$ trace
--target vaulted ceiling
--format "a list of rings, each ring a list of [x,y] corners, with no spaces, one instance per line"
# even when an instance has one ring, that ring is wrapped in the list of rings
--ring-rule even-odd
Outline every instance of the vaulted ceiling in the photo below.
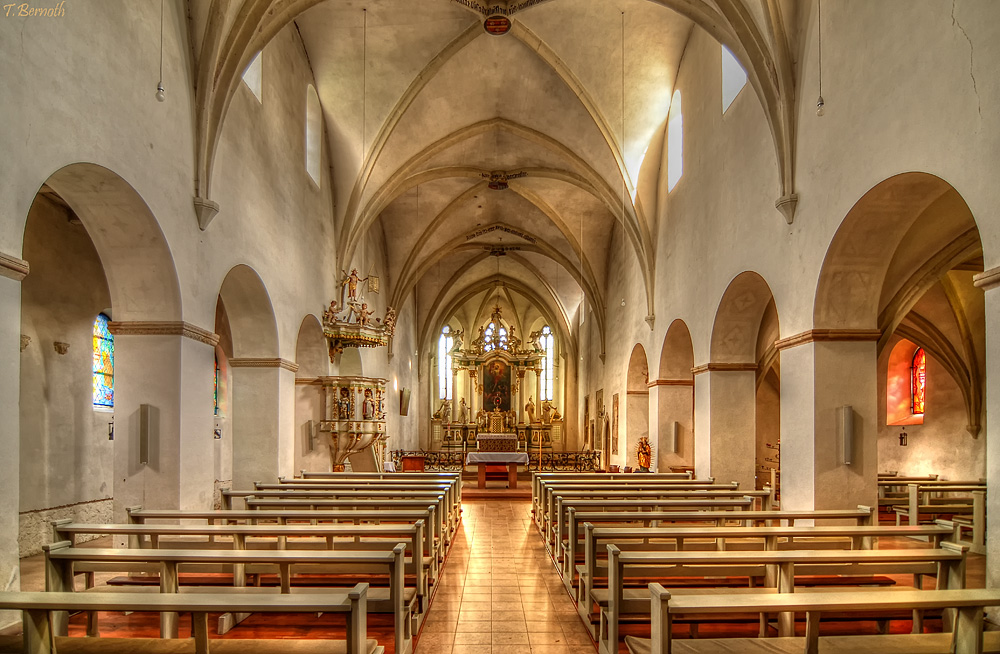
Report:
[[[216,49],[215,71],[236,70],[280,29],[295,24],[313,70],[325,120],[334,186],[339,261],[349,261],[372,229],[387,246],[389,303],[398,306],[416,292],[418,332],[426,339],[451,312],[476,313],[484,292],[503,286],[508,303],[525,302],[570,335],[585,297],[594,311],[601,334],[610,261],[615,247],[631,253],[640,264],[651,314],[658,178],[666,119],[679,65],[695,22],[739,55],[769,116],[781,114],[780,80],[766,36],[782,18],[775,0],[546,0],[483,3],[460,0],[246,0],[232,17],[219,0],[212,0],[201,50]],[[205,175],[210,179],[214,117],[227,104],[202,88],[199,105],[203,112]],[[497,37],[483,30],[486,14],[510,17],[510,32]],[[779,117],[771,120],[781,169],[783,143],[789,140]],[[490,173],[514,173],[503,190],[491,188]],[[198,196],[207,195],[209,186],[199,181]],[[792,192],[789,181],[778,192]]]

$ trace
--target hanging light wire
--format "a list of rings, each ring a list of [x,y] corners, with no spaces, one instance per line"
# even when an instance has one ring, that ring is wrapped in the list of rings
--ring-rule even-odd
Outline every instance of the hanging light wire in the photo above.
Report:
[[[160,23],[160,38],[159,69],[159,80],[157,86],[157,90],[154,97],[160,102],[164,102],[165,98],[165,92],[162,81],[163,79],[163,26],[164,2],[161,0]]]
[[[622,209],[621,213],[622,229],[622,254],[623,256],[622,263],[624,267],[626,257],[625,232],[626,208],[626,195],[627,191],[626,184],[625,148],[626,130],[625,107],[625,12],[621,11],[621,146],[622,168]],[[625,306],[624,294],[621,301],[621,307]]]
[[[818,76],[818,80],[819,92],[816,112],[817,116],[823,116],[825,104],[822,93],[822,0],[818,0]]]

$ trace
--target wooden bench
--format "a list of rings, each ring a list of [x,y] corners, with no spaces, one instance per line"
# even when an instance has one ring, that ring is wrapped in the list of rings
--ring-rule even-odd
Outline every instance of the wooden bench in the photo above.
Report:
[[[549,533],[557,508],[556,497],[585,491],[595,492],[604,491],[655,491],[659,490],[680,492],[687,491],[735,491],[739,489],[738,483],[718,484],[688,481],[669,480],[644,484],[623,484],[616,481],[602,483],[588,484],[557,482],[543,482],[541,486],[542,502],[542,511],[539,525],[543,533]]]
[[[985,483],[961,483],[945,484],[939,483],[930,485],[926,484],[909,484],[906,506],[894,506],[897,524],[901,523],[905,517],[909,524],[919,524],[921,513],[935,518],[942,515],[958,515],[962,516],[958,523],[971,529],[972,535],[969,543],[974,553],[985,554],[986,494],[987,489]],[[930,497],[941,492],[950,493],[968,493],[968,498],[942,497]]]
[[[566,533],[569,508],[574,507],[579,510],[595,508],[599,506],[614,508],[625,507],[637,508],[642,506],[654,510],[670,510],[674,511],[707,509],[730,510],[739,508],[750,511],[753,507],[754,498],[738,495],[739,491],[723,491],[718,495],[713,492],[703,492],[675,495],[669,491],[664,493],[639,491],[635,493],[616,497],[599,499],[587,494],[575,494],[570,496],[556,495],[556,509],[551,533],[546,540],[546,545],[553,557],[558,561],[559,549]],[[644,505],[636,502],[650,502]]]
[[[75,591],[74,572],[80,569],[149,573],[159,573],[159,592],[199,595],[198,591],[180,586],[178,574],[181,569],[201,568],[216,572],[232,571],[237,587],[226,592],[254,595],[294,594],[291,582],[293,568],[300,573],[328,574],[335,573],[386,573],[389,583],[388,589],[368,589],[366,599],[369,611],[393,614],[396,651],[405,654],[412,648],[412,608],[415,603],[415,588],[408,593],[404,585],[404,555],[406,543],[398,543],[392,551],[222,550],[114,549],[70,547],[66,541],[44,546],[46,590],[53,592]],[[281,589],[247,588],[240,583],[242,574],[258,574],[272,572],[277,568]],[[178,634],[177,612],[163,612],[161,616],[161,637],[176,638]],[[249,612],[233,612],[220,619],[220,630],[224,632],[249,615]],[[67,615],[54,618],[55,635],[67,635]],[[98,631],[96,613],[92,613],[88,622],[88,633],[96,636]]]
[[[649,578],[687,576],[728,576],[763,577],[780,593],[790,593],[794,591],[796,575],[843,575],[904,574],[937,575],[937,589],[964,589],[966,548],[945,542],[941,548],[890,550],[774,550],[750,552],[736,551],[623,552],[614,544],[608,544],[608,593],[606,607],[601,610],[598,637],[601,652],[617,653],[619,618],[623,609],[635,609],[649,606],[645,599],[638,607],[634,605],[624,606],[625,567],[632,568],[633,576],[645,576]],[[779,636],[788,636],[794,633],[794,614],[781,612],[778,621]],[[596,602],[593,593],[586,601]]]
[[[423,493],[414,493],[409,496],[401,496],[390,492],[390,497],[342,497],[306,497],[289,495],[260,497],[251,495],[244,498],[246,509],[260,510],[319,510],[340,509],[345,510],[353,508],[364,509],[382,508],[405,509],[423,508],[432,502],[436,507],[435,536],[443,542],[445,547],[449,546],[454,533],[450,515],[445,506],[445,494]]]
[[[596,579],[609,576],[606,567],[598,557],[601,547],[613,544],[621,550],[661,551],[726,550],[833,549],[873,549],[874,539],[881,537],[922,537],[930,539],[934,547],[940,546],[943,540],[954,536],[953,530],[943,526],[880,526],[874,525],[749,527],[745,526],[686,526],[649,528],[635,527],[596,527],[588,521],[585,525],[584,552],[583,564],[573,566],[580,579],[578,601],[589,612],[590,607],[585,601],[596,592]],[[773,586],[773,578],[765,578],[765,584]],[[913,585],[920,586],[919,577]]]
[[[350,498],[355,499],[405,499],[425,498],[438,504],[442,516],[445,520],[450,534],[456,528],[460,519],[458,507],[451,503],[449,486],[445,484],[423,486],[399,484],[392,488],[373,486],[371,490],[349,486],[339,489],[316,489],[289,487],[273,490],[236,491],[225,489],[221,492],[223,509],[233,509],[232,500],[241,497],[245,503],[248,498],[265,499],[276,499],[280,498],[303,499],[313,498],[326,499]]]
[[[433,551],[425,554],[426,543],[424,523],[421,519],[412,524],[398,523],[371,525],[328,524],[324,525],[237,524],[221,525],[176,524],[100,524],[74,523],[69,520],[60,520],[51,522],[56,542],[68,542],[70,547],[75,546],[77,535],[109,535],[130,537],[130,547],[159,549],[162,545],[172,549],[199,549],[225,547],[237,550],[248,550],[248,539],[255,539],[255,545],[268,545],[259,539],[273,539],[274,546],[281,550],[288,549],[288,538],[322,539],[323,549],[334,550],[392,549],[403,538],[411,557],[405,561],[407,573],[414,575],[418,613],[422,613],[426,607],[430,596],[428,578],[434,563]],[[211,537],[213,542],[191,541],[191,537]],[[220,536],[230,538],[232,543],[214,541]],[[300,545],[316,544],[314,539],[311,543],[294,543]],[[349,542],[335,541],[349,537]],[[244,585],[242,579],[238,585]]]
[[[436,553],[430,571],[430,583],[435,581],[441,563],[444,559],[444,541],[436,531],[437,523],[437,505],[429,504],[422,510],[386,508],[356,508],[339,511],[334,510],[314,511],[310,510],[300,511],[289,510],[271,511],[261,509],[225,510],[145,509],[139,507],[126,507],[126,513],[130,524],[146,524],[146,520],[167,521],[171,524],[176,524],[183,520],[189,523],[193,521],[204,521],[208,524],[304,524],[347,523],[356,525],[389,522],[414,523],[418,520],[424,520],[425,551],[429,555]],[[209,535],[210,542],[214,537]]]
[[[579,480],[596,483],[606,480],[621,481],[627,483],[638,482],[635,474],[615,473],[599,473],[595,472],[587,473],[557,472],[532,472],[531,482],[532,490],[532,513],[536,523],[541,528],[540,520],[543,509],[542,494],[540,489],[543,481],[566,481]],[[645,480],[660,479],[693,480],[693,475],[689,473],[645,473],[641,476]],[[715,481],[714,479],[701,480],[710,483]]]
[[[652,582],[649,586],[651,609],[651,640],[626,635],[625,641],[631,654],[728,654],[734,652],[768,652],[774,654],[856,654],[860,652],[884,654],[973,654],[1000,652],[1000,632],[983,632],[983,613],[985,608],[1000,605],[1000,591],[979,589],[887,592],[879,591],[745,594],[741,595],[673,595],[660,584]],[[671,637],[671,623],[682,616],[712,614],[749,613],[804,613],[806,617],[805,637],[676,640]],[[927,611],[955,609],[957,613],[954,633],[922,634],[887,634],[859,636],[819,636],[819,624],[823,614],[834,612],[867,614],[903,610]]]
[[[619,510],[605,511],[578,511],[574,505],[568,508],[566,536],[562,545],[564,554],[562,572],[567,589],[575,585],[575,567],[579,553],[583,552],[584,523],[621,525],[639,522],[648,527],[656,527],[661,522],[703,523],[724,526],[728,523],[741,522],[747,527],[759,522],[764,522],[766,526],[771,526],[773,522],[787,522],[790,527],[799,521],[854,520],[856,525],[874,525],[874,513],[871,507],[860,505],[857,510],[770,511],[623,511]]]
[[[370,490],[403,490],[415,488],[419,490],[434,489],[442,489],[448,496],[448,501],[451,512],[461,512],[461,480],[456,478],[449,479],[433,480],[382,479],[306,480],[288,480],[279,478],[278,483],[253,482],[256,490],[290,490],[294,491],[333,490],[352,488],[359,491]]]
[[[23,612],[23,633],[14,649],[9,641],[0,646],[0,652],[22,652],[26,654],[86,654],[130,650],[153,654],[179,651],[172,642],[153,639],[125,639],[67,638],[57,621],[69,611],[132,611],[174,614],[188,612],[192,613],[193,651],[197,654],[240,652],[247,654],[281,651],[293,654],[381,654],[385,649],[367,638],[367,622],[368,584],[361,583],[350,589],[331,590],[320,595],[259,595],[220,591],[202,594],[173,593],[138,595],[130,593],[0,592],[0,610],[18,610]],[[264,648],[265,642],[257,639],[232,641],[209,640],[207,614],[226,610],[237,612],[301,613],[343,613],[347,615],[347,641],[314,640],[310,641],[280,640],[277,647]]]
[[[539,480],[537,484],[537,508],[533,508],[536,523],[542,531],[554,509],[552,498],[554,490],[563,488],[586,489],[635,489],[639,490],[647,488],[702,489],[733,490],[738,489],[738,483],[717,484],[712,480],[693,480],[684,478],[648,479],[645,474],[636,479],[636,475],[630,474],[631,479],[591,480],[585,479],[551,479]]]

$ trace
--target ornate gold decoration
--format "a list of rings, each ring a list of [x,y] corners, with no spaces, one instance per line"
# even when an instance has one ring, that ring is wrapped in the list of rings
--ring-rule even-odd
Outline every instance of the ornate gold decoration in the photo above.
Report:
[[[21,334],[20,337],[20,351],[23,352],[27,348],[31,341],[31,337],[27,335]]]
[[[375,308],[370,308],[363,295],[359,291],[359,285],[367,281],[369,290],[378,293],[379,279],[377,275],[360,278],[356,268],[349,272],[343,271],[340,302],[332,300],[328,308],[324,309],[322,322],[324,333],[328,341],[331,361],[347,347],[374,347],[387,345],[394,333],[397,314],[393,307],[388,306],[384,318],[371,319]]]

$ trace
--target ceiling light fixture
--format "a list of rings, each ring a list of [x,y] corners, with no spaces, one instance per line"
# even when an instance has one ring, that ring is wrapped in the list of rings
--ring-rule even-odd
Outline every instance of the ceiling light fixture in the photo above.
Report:
[[[824,99],[822,93],[822,0],[818,0],[818,71],[819,93],[816,107],[816,115],[821,117],[825,113],[824,109],[825,105]]]
[[[155,96],[156,100],[161,103],[165,101],[165,90],[162,81],[163,77],[162,73],[163,69],[163,0],[161,0],[160,25],[160,48],[159,71],[159,79]]]

